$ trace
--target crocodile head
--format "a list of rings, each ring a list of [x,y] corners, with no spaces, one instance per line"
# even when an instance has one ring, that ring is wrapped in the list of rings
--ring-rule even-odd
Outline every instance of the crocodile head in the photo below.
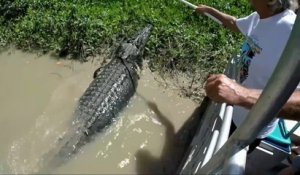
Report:
[[[136,65],[140,67],[142,66],[142,57],[144,49],[150,35],[152,27],[152,25],[149,25],[146,27],[134,37],[126,42],[121,44],[118,48],[116,54],[117,52],[117,56],[126,62],[130,63],[134,63]]]

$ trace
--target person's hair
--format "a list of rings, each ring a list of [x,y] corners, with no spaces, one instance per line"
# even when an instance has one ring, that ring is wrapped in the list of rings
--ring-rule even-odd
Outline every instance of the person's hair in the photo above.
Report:
[[[282,11],[284,11],[286,9],[290,9],[294,11],[298,8],[298,4],[297,0],[268,0],[268,5],[273,12],[276,13]]]

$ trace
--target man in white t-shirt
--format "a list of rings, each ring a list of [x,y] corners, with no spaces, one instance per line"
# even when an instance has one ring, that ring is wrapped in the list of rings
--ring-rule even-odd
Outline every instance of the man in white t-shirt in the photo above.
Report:
[[[245,18],[237,19],[236,24],[241,33],[246,36],[246,43],[244,44],[243,57],[243,65],[241,79],[245,81],[243,81],[242,85],[248,88],[255,89],[263,89],[266,85],[284,49],[292,29],[296,16],[294,12],[290,10],[285,10],[274,15],[273,16],[261,19],[259,14],[255,12]],[[247,115],[248,110],[243,107],[237,106],[234,108],[233,119],[234,123],[238,126],[242,123]],[[274,119],[260,134],[257,138],[263,138],[268,136],[273,130],[276,126],[277,122],[277,119]]]
[[[256,11],[250,15],[244,18],[237,19],[234,17],[221,12],[211,7],[203,5],[199,5],[196,10],[200,14],[208,13],[221,21],[223,25],[232,31],[241,33],[246,36],[246,41],[243,47],[243,53],[242,53],[244,65],[241,72],[241,79],[245,81],[241,85],[228,78],[228,77],[222,74],[218,74],[210,75],[207,80],[205,85],[206,95],[216,102],[225,102],[229,104],[235,105],[234,109],[233,118],[234,124],[238,127],[244,120],[246,118],[249,111],[256,102],[270,77],[281,55],[290,35],[296,17],[295,13],[287,8],[287,4],[289,0],[250,0],[251,4]],[[288,101],[281,110],[279,116],[289,119],[299,120],[300,112],[300,93],[295,91]],[[259,134],[258,138],[265,138],[268,134],[272,132],[277,123],[277,119],[275,119]]]

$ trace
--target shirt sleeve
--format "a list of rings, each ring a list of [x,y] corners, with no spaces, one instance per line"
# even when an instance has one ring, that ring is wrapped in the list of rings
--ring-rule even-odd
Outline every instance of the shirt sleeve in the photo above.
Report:
[[[246,17],[237,19],[236,22],[236,24],[238,28],[243,35],[248,36],[248,35],[250,31],[250,29],[254,22],[257,17],[258,19],[258,15],[257,12],[253,12],[253,13]]]

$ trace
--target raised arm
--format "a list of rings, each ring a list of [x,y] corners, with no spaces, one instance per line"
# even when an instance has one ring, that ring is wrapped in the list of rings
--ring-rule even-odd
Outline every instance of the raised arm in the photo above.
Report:
[[[213,16],[222,22],[224,26],[234,32],[240,32],[236,24],[236,18],[230,15],[224,13],[212,7],[204,5],[199,5],[196,9],[195,11],[198,13],[202,14],[207,13]]]

